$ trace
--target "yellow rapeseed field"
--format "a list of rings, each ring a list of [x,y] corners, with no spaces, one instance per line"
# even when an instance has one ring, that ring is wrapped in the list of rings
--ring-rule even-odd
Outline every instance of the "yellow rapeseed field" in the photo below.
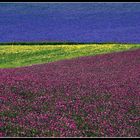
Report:
[[[28,66],[28,65],[44,63],[61,60],[64,59],[68,59],[83,56],[89,56],[94,55],[92,56],[99,54],[115,52],[120,51],[124,51],[126,50],[140,48],[140,44],[79,44],[73,45],[67,44],[69,45],[0,45],[0,68],[7,68],[24,66]]]

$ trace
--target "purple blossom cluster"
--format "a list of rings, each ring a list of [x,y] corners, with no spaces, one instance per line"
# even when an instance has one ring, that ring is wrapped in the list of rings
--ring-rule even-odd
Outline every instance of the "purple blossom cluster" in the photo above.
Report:
[[[140,135],[140,49],[131,51],[106,54],[95,56],[82,57],[73,59],[26,67],[9,69],[0,69],[0,137],[139,137]]]

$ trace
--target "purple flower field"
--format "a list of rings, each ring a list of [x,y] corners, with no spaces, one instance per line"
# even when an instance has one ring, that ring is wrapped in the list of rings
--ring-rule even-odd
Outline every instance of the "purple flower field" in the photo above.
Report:
[[[8,69],[0,69],[0,137],[139,137],[140,135],[140,49],[137,50],[92,56],[76,58],[75,59],[59,61],[46,64],[36,65],[27,67]]]

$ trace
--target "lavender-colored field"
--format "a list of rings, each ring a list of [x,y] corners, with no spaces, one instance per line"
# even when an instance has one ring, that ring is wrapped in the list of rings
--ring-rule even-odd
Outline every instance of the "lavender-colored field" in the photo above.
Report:
[[[70,60],[66,60],[50,63],[21,68],[7,69],[0,69],[0,107],[0,136],[46,136],[77,137],[102,137],[140,137],[140,48],[138,50],[123,52],[86,57],[83,57]]]
[[[0,3],[0,42],[13,42],[36,41],[34,42],[41,41],[60,41],[81,42],[110,42],[133,43],[140,43],[140,3]]]

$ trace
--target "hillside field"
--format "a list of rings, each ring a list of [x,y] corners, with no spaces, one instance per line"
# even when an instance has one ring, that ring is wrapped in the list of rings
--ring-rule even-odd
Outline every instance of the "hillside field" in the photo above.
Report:
[[[140,135],[140,44],[76,44],[62,45],[1,45],[0,48],[0,137],[139,137]]]

